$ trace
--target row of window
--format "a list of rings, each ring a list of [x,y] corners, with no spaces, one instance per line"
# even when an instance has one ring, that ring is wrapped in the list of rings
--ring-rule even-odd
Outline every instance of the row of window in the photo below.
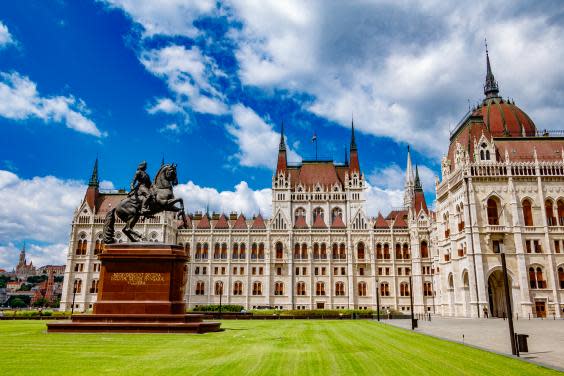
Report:
[[[556,225],[564,226],[564,200],[560,199],[556,202],[556,211],[557,217],[555,217],[555,206],[553,200],[547,198],[544,205],[547,222],[548,226],[558,226]],[[499,225],[499,213],[498,208],[499,204],[496,198],[490,197],[487,202],[487,207],[488,225]],[[522,211],[525,226],[534,226],[532,211],[532,202],[528,199],[524,199],[522,202]]]
[[[346,295],[344,282],[335,282],[334,296],[344,296]],[[316,282],[315,287],[315,296],[326,296],[325,282]],[[235,281],[233,284],[233,295],[238,296],[243,295],[243,285],[241,281]],[[306,296],[306,282],[298,282],[296,285],[296,296]],[[252,296],[262,295],[262,283],[257,281],[252,283]],[[195,295],[205,295],[205,281],[197,281],[195,288]],[[367,282],[358,282],[357,289],[358,296],[367,296]],[[284,282],[275,282],[274,287],[274,295],[279,296],[284,295]],[[390,296],[390,289],[387,281],[380,283],[380,292],[381,296]],[[409,286],[405,281],[400,284],[400,296],[409,296]],[[214,290],[215,295],[223,295],[223,282],[217,281]],[[431,282],[424,282],[424,291],[425,295],[431,291]]]
[[[73,293],[74,293],[78,294],[82,292],[82,280],[80,279],[75,279],[74,282],[73,289]],[[98,287],[99,281],[97,280],[92,280],[91,283],[89,291],[91,293],[98,293]]]
[[[564,200],[562,199],[557,200],[555,206],[553,199],[546,199],[544,204],[546,217],[548,226],[564,226]],[[499,208],[501,205],[501,201],[496,197],[490,197],[487,201],[486,207],[487,219],[489,225],[500,225],[500,220],[499,216],[500,212]],[[522,201],[522,210],[524,225],[527,226],[534,226],[532,207],[532,202],[529,198]],[[458,230],[460,231],[464,228],[464,224],[462,212],[462,206],[457,206]],[[445,228],[445,238],[448,238],[450,234],[449,221],[449,215],[448,212],[443,215],[443,220]],[[556,205],[556,214],[555,211],[555,207]]]
[[[246,259],[246,244],[234,242],[232,246],[231,257],[232,260],[242,260]],[[346,247],[344,243],[333,243],[332,248],[332,259],[337,260],[346,260]],[[252,243],[250,257],[253,261],[255,259],[263,260],[265,257],[265,245],[262,243]],[[327,245],[324,243],[314,243],[312,255],[313,259],[327,259]],[[213,255],[213,259],[228,259],[227,243],[215,243]],[[395,259],[410,259],[410,251],[407,243],[402,244],[397,243],[395,247]],[[202,259],[207,260],[209,253],[209,247],[208,243],[201,243],[197,242],[194,258],[198,260]],[[306,243],[296,243],[294,249],[294,259],[299,259],[303,260],[308,259],[308,247]],[[378,259],[390,259],[390,245],[378,243],[376,246],[376,255]],[[87,251],[87,240],[85,239],[85,234],[81,234],[81,239],[77,240],[76,255],[86,255]],[[357,259],[362,260],[366,258],[365,244],[362,242],[357,243]],[[427,242],[422,240],[421,245],[421,258],[429,258]],[[279,241],[276,245],[276,259],[283,259],[283,245]],[[101,239],[95,241],[94,255],[101,253],[103,246]],[[184,246],[185,250],[190,254],[190,243],[185,244],[181,243],[179,245]]]

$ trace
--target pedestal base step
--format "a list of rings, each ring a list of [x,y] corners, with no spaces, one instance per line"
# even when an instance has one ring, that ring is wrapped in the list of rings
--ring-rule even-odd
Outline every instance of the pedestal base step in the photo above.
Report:
[[[78,315],[73,315],[70,319],[74,322],[164,322],[175,322],[177,323],[182,322],[187,323],[192,322],[202,322],[205,316],[202,314],[80,314]]]
[[[48,332],[73,332],[77,333],[100,332],[127,333],[203,333],[220,331],[220,323],[216,322],[194,322],[190,323],[176,322],[80,322],[65,321],[61,322],[51,322],[47,324]]]
[[[48,332],[116,332],[129,333],[133,332],[142,333],[198,333],[215,332],[220,331],[220,323],[216,322],[204,322],[202,314],[160,315],[130,314],[117,315],[116,314],[89,314],[85,315],[72,315],[72,320],[47,323]]]

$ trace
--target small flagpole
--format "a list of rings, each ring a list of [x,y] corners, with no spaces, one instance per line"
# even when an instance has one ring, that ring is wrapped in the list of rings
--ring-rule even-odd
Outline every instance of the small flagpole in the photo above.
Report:
[[[315,159],[317,162],[318,158],[318,151],[317,136],[315,132],[314,133],[314,134],[312,138],[312,142],[315,143]]]

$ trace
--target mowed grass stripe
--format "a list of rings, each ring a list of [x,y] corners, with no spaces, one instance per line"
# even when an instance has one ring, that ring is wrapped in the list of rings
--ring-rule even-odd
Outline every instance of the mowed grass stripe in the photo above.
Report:
[[[39,374],[44,375],[187,375],[394,375],[407,374],[430,375],[551,375],[560,373],[536,365],[370,321],[277,320],[273,321],[223,321],[224,332],[199,335],[169,334],[46,334],[44,321],[0,321],[0,337],[2,341],[2,374],[19,375]]]

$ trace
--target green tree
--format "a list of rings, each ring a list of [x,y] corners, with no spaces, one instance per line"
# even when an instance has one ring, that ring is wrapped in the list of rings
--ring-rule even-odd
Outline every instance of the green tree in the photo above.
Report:
[[[11,300],[10,305],[13,308],[23,308],[27,306],[26,304],[22,299],[18,298],[15,298]]]
[[[26,283],[22,284],[19,290],[17,291],[30,291],[32,287],[32,285],[30,284],[24,284]]]
[[[44,298],[41,298],[39,299],[33,303],[33,306],[36,307],[44,307],[48,306],[49,302],[49,301]]]
[[[46,275],[42,275],[38,276],[31,276],[27,278],[27,282],[31,284],[37,284],[44,281],[48,279],[48,276]]]
[[[12,281],[12,278],[6,275],[0,275],[0,288],[5,288],[8,282]]]

